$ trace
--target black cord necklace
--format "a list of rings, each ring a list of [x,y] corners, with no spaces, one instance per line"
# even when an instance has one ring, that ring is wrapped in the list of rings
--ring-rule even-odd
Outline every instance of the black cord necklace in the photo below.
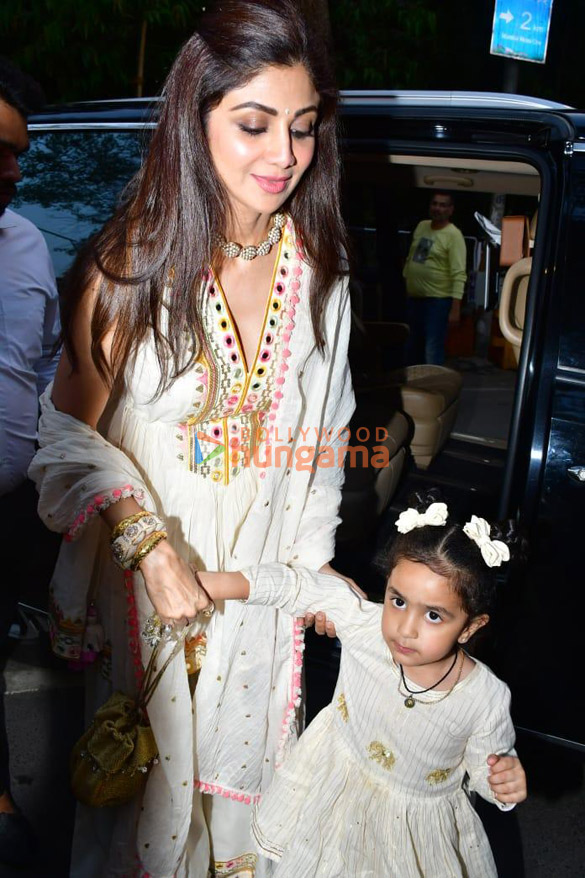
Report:
[[[402,664],[399,665],[400,671],[401,683],[408,695],[405,699],[404,704],[407,708],[411,708],[415,706],[416,700],[411,696],[423,694],[434,689],[447,678],[455,666],[459,653],[459,648],[457,648],[454,657],[453,661],[446,673],[434,684],[426,689],[418,690],[410,690],[407,684]]]

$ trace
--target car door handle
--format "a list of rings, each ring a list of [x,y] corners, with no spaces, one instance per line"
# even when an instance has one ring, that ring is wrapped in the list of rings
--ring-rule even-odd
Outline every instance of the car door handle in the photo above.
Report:
[[[580,482],[585,483],[585,466],[575,466],[568,468],[567,472],[570,477],[576,481]]]

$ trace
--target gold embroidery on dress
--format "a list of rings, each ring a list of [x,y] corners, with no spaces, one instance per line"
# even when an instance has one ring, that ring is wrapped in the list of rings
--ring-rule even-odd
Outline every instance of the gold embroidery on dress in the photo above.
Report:
[[[205,659],[207,648],[207,637],[205,633],[200,633],[194,637],[188,638],[185,642],[184,653],[189,686],[191,696],[194,695],[199,676],[199,673]]]
[[[191,675],[196,673],[201,669],[206,652],[207,644],[207,636],[203,632],[194,637],[186,639],[184,648],[187,673]]]
[[[453,771],[452,767],[447,769],[437,769],[432,771],[426,776],[425,780],[430,784],[434,785],[442,783],[446,781],[452,772]]]
[[[340,713],[342,718],[344,722],[348,722],[349,715],[346,701],[344,693],[342,693],[338,696],[337,703],[337,708]]]
[[[257,861],[257,856],[251,852],[227,861],[216,861],[214,865],[214,875],[218,878],[228,876],[231,878],[254,878]]]
[[[392,769],[396,761],[393,752],[382,743],[378,741],[372,741],[368,747],[368,751],[370,754],[370,759],[379,763],[384,768],[388,771]]]

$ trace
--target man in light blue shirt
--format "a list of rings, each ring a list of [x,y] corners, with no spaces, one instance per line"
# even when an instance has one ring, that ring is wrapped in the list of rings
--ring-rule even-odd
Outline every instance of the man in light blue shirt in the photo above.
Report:
[[[32,556],[46,548],[39,538],[40,525],[36,512],[36,494],[25,474],[35,450],[38,414],[38,396],[53,377],[56,366],[55,346],[60,332],[57,290],[49,252],[41,234],[31,222],[8,209],[21,177],[18,160],[28,147],[27,114],[42,104],[42,95],[38,85],[0,57],[0,648],[5,644],[27,574],[27,564]],[[35,839],[29,824],[15,806],[10,793],[8,754],[4,729],[0,727],[0,865],[28,865],[34,857]]]
[[[8,494],[24,482],[29,464],[34,454],[38,415],[38,397],[54,377],[56,362],[54,347],[59,335],[59,321],[58,298],[51,259],[43,236],[30,221],[7,208],[0,216],[0,495]],[[0,187],[2,184],[2,161],[0,157]],[[0,134],[2,129],[0,104]]]

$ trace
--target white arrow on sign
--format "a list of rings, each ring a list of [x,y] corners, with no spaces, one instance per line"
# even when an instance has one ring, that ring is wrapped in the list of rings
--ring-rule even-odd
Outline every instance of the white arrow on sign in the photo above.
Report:
[[[505,20],[508,26],[513,19],[514,21],[514,17],[512,13],[508,10],[508,11],[504,13],[500,13],[500,14],[499,18]]]

